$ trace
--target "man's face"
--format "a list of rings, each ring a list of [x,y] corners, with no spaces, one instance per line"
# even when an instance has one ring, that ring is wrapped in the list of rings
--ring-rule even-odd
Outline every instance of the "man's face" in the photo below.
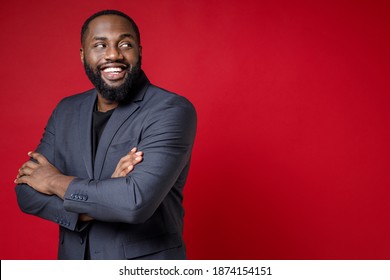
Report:
[[[86,33],[82,48],[80,51],[82,61],[87,75],[98,91],[104,98],[110,101],[119,102],[125,100],[140,71],[141,65],[141,47],[132,26],[128,20],[120,16],[114,15],[104,15],[96,18],[90,22]]]

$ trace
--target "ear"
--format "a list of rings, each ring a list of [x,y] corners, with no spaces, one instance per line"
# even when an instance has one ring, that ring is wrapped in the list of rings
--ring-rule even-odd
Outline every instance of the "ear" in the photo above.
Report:
[[[83,65],[84,63],[84,52],[83,48],[80,48],[80,58]]]
[[[142,47],[143,46],[139,45],[139,56],[142,57]]]

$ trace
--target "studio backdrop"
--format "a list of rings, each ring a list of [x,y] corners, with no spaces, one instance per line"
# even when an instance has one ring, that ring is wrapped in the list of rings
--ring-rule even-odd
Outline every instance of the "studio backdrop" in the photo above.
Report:
[[[27,152],[36,148],[52,110],[61,98],[93,88],[84,72],[79,56],[81,25],[88,16],[101,9],[119,9],[133,17],[140,27],[143,50],[143,68],[152,83],[187,97],[196,107],[199,121],[191,168],[184,193],[185,217],[184,235],[189,259],[390,259],[390,83],[390,2],[378,0],[354,1],[253,0],[143,1],[13,1],[2,2],[0,12],[1,39],[0,96],[1,105],[0,170],[0,206],[1,212],[0,259],[56,259],[58,237],[58,225],[22,213],[17,205],[13,181],[21,164],[28,159]]]

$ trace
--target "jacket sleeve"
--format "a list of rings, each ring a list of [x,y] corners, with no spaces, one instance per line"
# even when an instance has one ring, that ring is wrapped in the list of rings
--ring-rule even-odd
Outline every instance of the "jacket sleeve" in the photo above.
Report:
[[[64,206],[67,211],[78,213],[85,213],[100,221],[133,223],[142,223],[152,216],[166,196],[173,188],[180,175],[189,163],[196,130],[196,113],[194,107],[185,98],[177,98],[176,101],[167,102],[156,112],[149,114],[141,133],[141,138],[138,145],[138,149],[144,152],[143,161],[136,166],[134,170],[125,177],[96,180],[77,178],[73,180],[65,194],[64,201]],[[178,185],[184,183],[179,181]]]
[[[75,230],[79,214],[70,212],[65,210],[63,204],[63,200],[58,197],[53,195],[51,196],[38,192],[26,184],[18,184],[15,188],[18,203],[20,208],[24,213],[31,214],[56,223],[71,230]],[[45,131],[40,143],[36,150],[38,152],[42,154],[47,158],[49,162],[53,163],[54,155],[55,127],[55,119],[56,111],[54,111],[49,120],[45,129]]]

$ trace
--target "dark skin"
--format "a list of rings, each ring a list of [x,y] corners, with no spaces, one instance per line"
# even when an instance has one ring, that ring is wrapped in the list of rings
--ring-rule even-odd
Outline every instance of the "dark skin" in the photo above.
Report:
[[[117,87],[123,84],[132,66],[138,62],[142,53],[142,48],[139,44],[139,41],[130,23],[125,18],[115,15],[105,15],[96,18],[90,22],[80,53],[81,61],[89,64],[93,70],[99,70],[104,81],[111,87]],[[64,175],[41,154],[34,152],[29,152],[28,155],[32,158],[36,160],[36,163],[30,160],[24,163],[19,170],[16,178],[14,182],[18,184],[25,183],[39,192],[49,195],[56,195],[63,199],[69,185],[75,177]],[[143,154],[134,147],[128,154],[120,159],[112,176],[112,178],[125,176],[134,169],[135,165],[142,161]],[[104,112],[116,108],[119,103],[107,100],[98,92],[98,110]],[[86,215],[80,215],[80,220],[85,221],[94,219]]]
[[[142,55],[142,48],[139,44],[139,41],[130,23],[125,18],[114,15],[105,15],[97,18],[90,22],[83,44],[83,46],[80,50],[80,55],[82,63],[86,62],[91,66],[93,70],[100,70],[102,78],[109,86],[116,87],[124,83],[125,78],[126,78],[131,67],[137,63]],[[117,103],[106,100],[99,93],[98,98],[98,107],[100,111],[104,112],[117,107]],[[121,69],[121,72],[104,72],[110,69]]]

